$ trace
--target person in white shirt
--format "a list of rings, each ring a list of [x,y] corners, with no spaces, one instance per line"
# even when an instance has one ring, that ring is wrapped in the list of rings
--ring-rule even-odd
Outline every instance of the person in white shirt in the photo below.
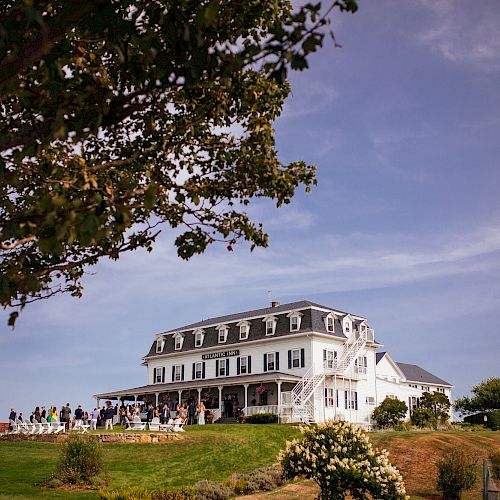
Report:
[[[96,430],[98,418],[99,418],[100,412],[99,408],[94,408],[94,409],[91,413],[90,429],[92,430]]]

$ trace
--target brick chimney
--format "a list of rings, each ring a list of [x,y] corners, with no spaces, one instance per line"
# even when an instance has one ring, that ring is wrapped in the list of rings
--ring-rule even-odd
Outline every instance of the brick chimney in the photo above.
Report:
[[[272,301],[271,303],[271,307],[274,308],[278,307],[279,305],[280,307],[280,302],[276,301]]]

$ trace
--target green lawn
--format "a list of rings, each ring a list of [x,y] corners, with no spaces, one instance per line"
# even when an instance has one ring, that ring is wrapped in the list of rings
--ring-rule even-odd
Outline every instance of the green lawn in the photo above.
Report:
[[[279,450],[284,447],[286,441],[300,434],[297,428],[280,425],[209,425],[188,427],[181,440],[158,444],[103,444],[104,458],[108,468],[111,488],[135,485],[152,489],[174,487],[192,484],[198,480],[207,479],[218,481],[226,479],[234,472],[248,472],[256,468],[273,463]],[[19,442],[5,442],[0,442],[0,499],[65,498],[99,498],[96,492],[81,493],[42,489],[36,485],[49,477],[55,465],[60,445],[51,443]]]

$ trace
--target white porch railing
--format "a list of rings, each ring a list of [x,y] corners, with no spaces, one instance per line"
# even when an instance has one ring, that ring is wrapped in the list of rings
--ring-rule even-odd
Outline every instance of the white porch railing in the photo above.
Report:
[[[245,416],[255,415],[256,414],[267,413],[278,414],[278,405],[265,405],[261,406],[253,406],[245,407],[243,410]]]

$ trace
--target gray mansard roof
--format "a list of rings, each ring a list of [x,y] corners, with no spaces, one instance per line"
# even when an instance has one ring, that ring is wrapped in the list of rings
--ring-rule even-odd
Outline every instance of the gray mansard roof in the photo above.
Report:
[[[403,373],[407,381],[413,382],[433,384],[436,385],[444,385],[452,387],[452,384],[449,383],[425,370],[417,365],[397,362],[396,363],[399,368]],[[386,355],[386,352],[376,352],[376,363],[378,364],[381,359]]]
[[[311,332],[323,333],[337,338],[346,339],[342,329],[341,318],[347,313],[305,300],[286,304],[211,318],[160,333],[164,336],[165,344],[162,353],[156,353],[156,342],[153,342],[146,357],[176,352],[187,352],[195,349],[193,332],[197,329],[203,329],[205,335],[202,347],[228,346],[247,342],[239,340],[239,329],[237,322],[248,319],[251,324],[248,341],[267,338],[265,330],[265,324],[262,320],[269,315],[277,317],[276,331],[272,338]],[[297,332],[290,332],[288,313],[295,311],[302,313],[301,329]],[[226,344],[219,344],[216,329],[217,325],[225,325],[229,327]],[[325,325],[325,317],[331,311],[337,314],[334,326],[334,333],[328,332]],[[173,333],[181,332],[185,336],[181,351],[175,351]]]

